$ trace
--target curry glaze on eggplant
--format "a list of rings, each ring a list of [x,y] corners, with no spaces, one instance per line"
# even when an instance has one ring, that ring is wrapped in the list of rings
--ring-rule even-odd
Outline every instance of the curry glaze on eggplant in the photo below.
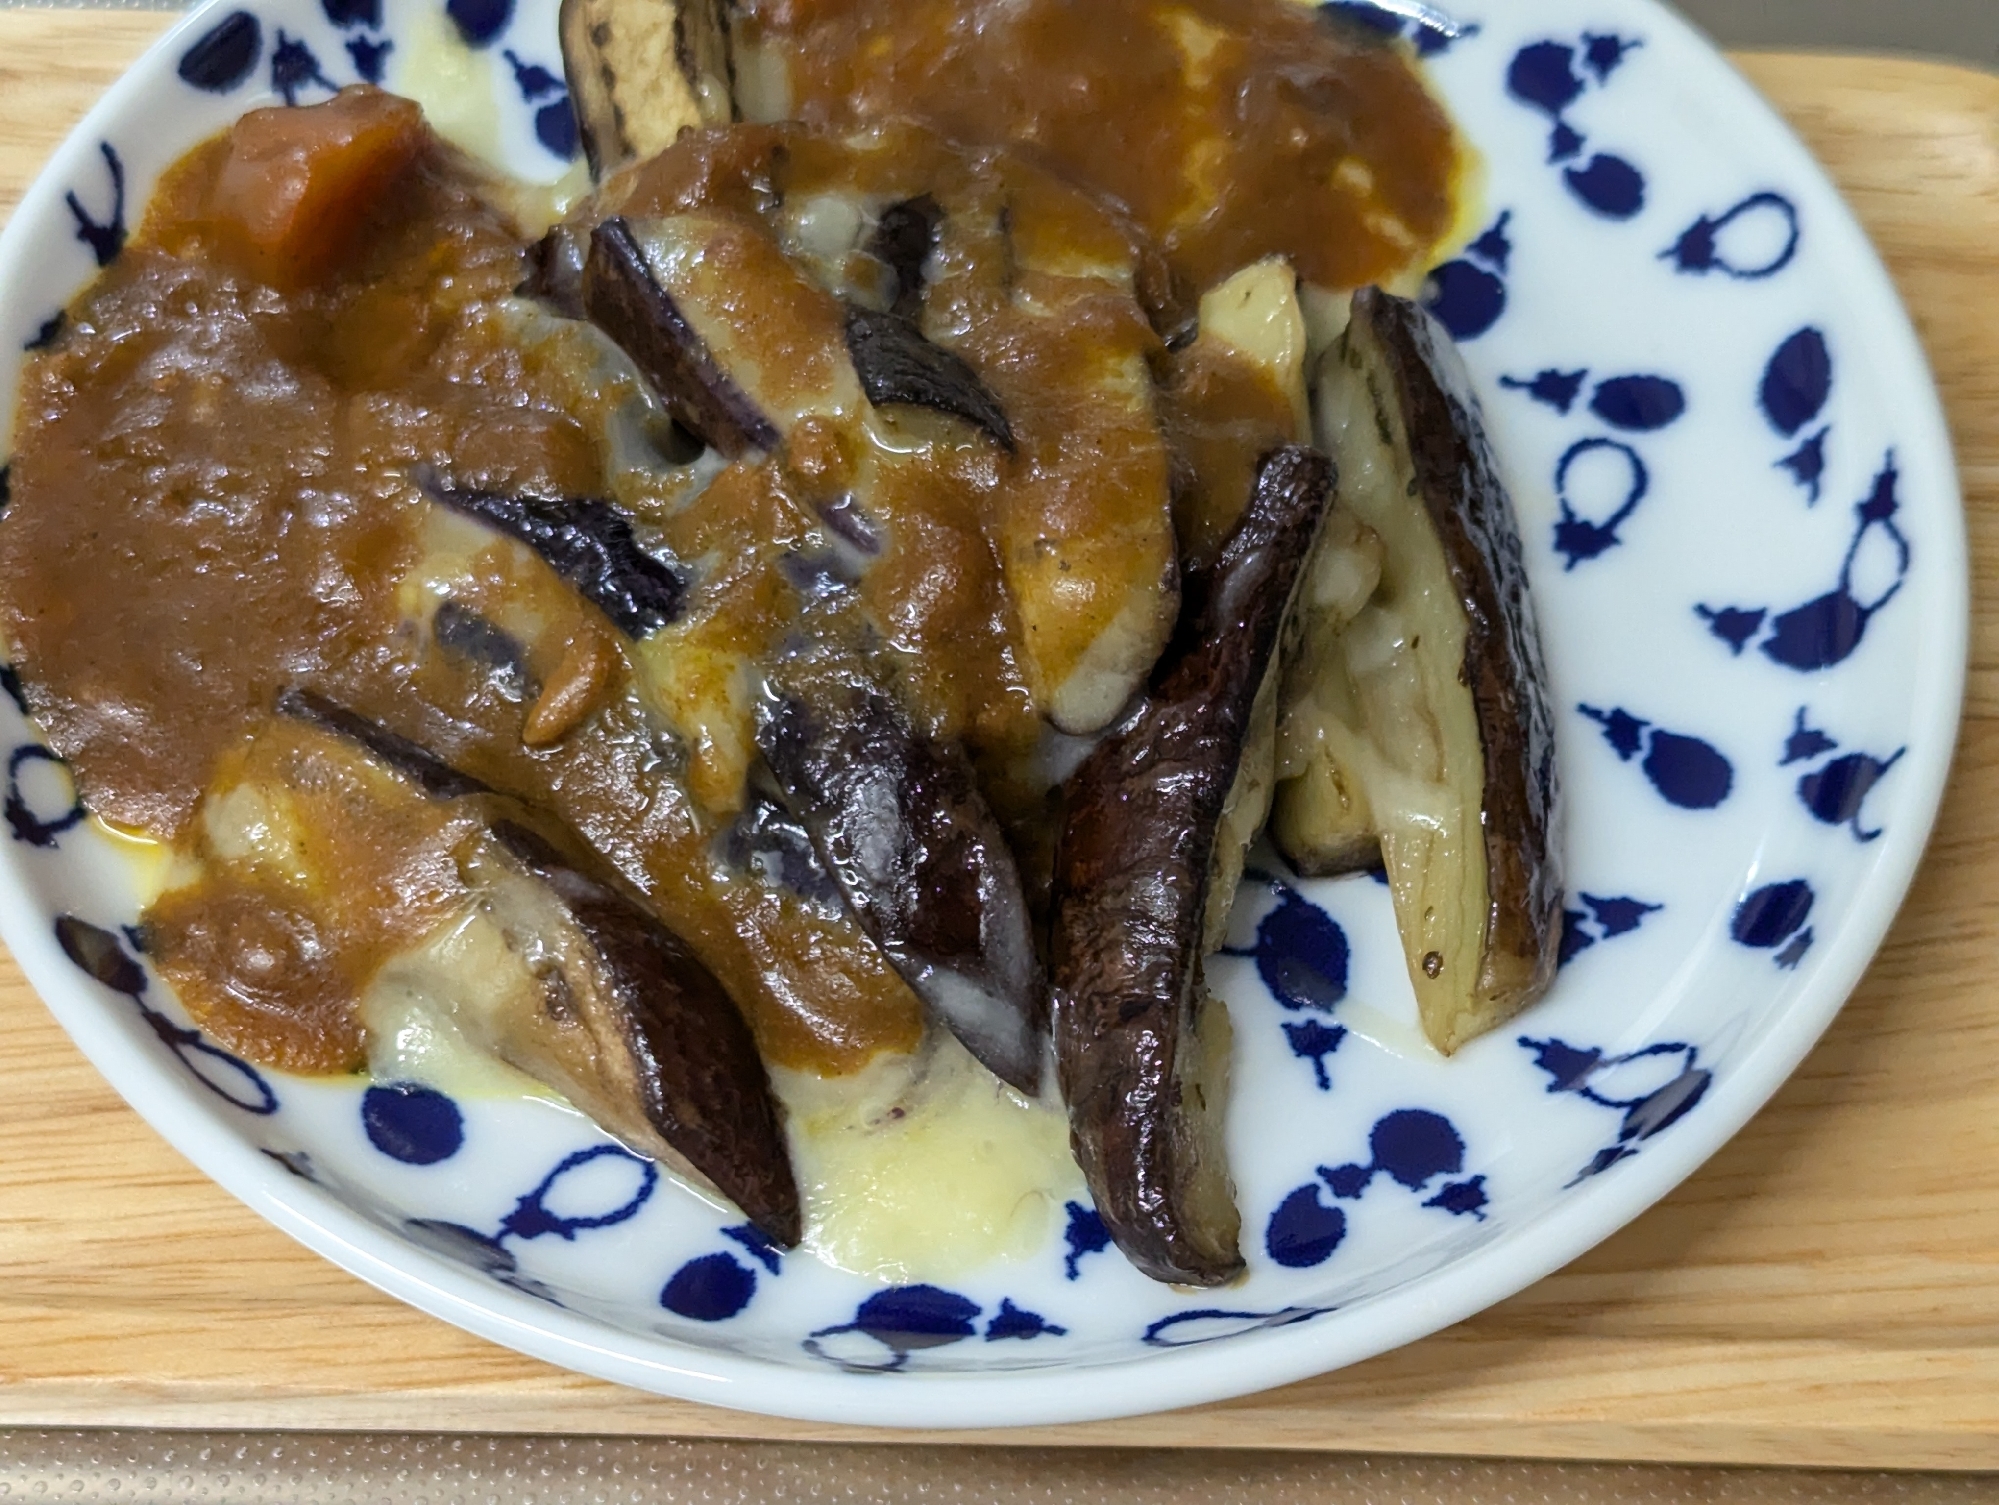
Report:
[[[1314,566],[1336,579],[1372,567],[1380,581],[1356,612],[1353,592],[1331,591],[1321,621],[1307,611],[1306,644],[1291,666],[1284,713],[1285,767],[1271,828],[1277,844],[1303,873],[1339,872],[1367,862],[1378,845],[1394,898],[1398,925],[1425,1032],[1446,1053],[1502,1022],[1545,992],[1557,967],[1564,895],[1559,837],[1559,785],[1543,655],[1514,512],[1458,355],[1437,322],[1415,303],[1367,288],[1354,296],[1351,323],[1320,372],[1318,418],[1321,441],[1341,466],[1345,503],[1374,536],[1358,565],[1354,535]]]
[[[454,768],[423,746],[310,690],[290,688],[278,698],[277,713],[347,740],[433,801],[446,802],[469,831],[453,853],[466,900],[450,931],[484,923],[495,927],[515,967],[497,969],[489,956],[449,977],[450,943],[392,957],[383,968],[406,988],[420,975],[449,1000],[446,1012],[480,1047],[564,1095],[626,1143],[736,1204],[767,1236],[786,1248],[797,1244],[801,1231],[799,1198],[769,1077],[746,1023],[722,986],[685,943],[633,896],[572,830]],[[166,968],[176,959],[154,925],[154,948]]]
[[[946,1030],[1014,1094],[1037,1095],[1051,1054],[1076,1157],[1112,1237],[1156,1279],[1215,1286],[1245,1268],[1222,1134],[1229,1024],[1203,973],[1282,772],[1279,824],[1309,863],[1312,774],[1281,741],[1402,577],[1396,528],[1332,504],[1334,465],[1305,444],[1305,376],[1339,285],[1410,268],[1447,225],[1457,149],[1399,51],[1360,47],[1273,0],[1110,0],[1095,9],[923,0],[886,41],[843,0],[807,10],[712,0],[564,0],[558,29],[594,192],[555,224],[523,225],[405,102],[362,88],[306,109],[256,112],[174,169],[124,256],[78,299],[61,340],[31,367],[0,554],[0,603],[30,697],[93,809],[170,845],[172,879],[145,915],[154,955],[201,1025],[246,1056],[303,1071],[355,1070],[415,1016],[526,1072],[788,1245],[806,1226],[771,1067],[838,1079],[888,1052],[921,1062]],[[1115,107],[1195,172],[1136,180],[1074,114],[1076,58],[1111,79],[1126,49],[1181,61]],[[1405,398],[1417,474],[1437,468],[1420,425],[1477,433],[1467,409]],[[1501,802],[1541,743],[1493,737],[1478,797]],[[1299,183],[1282,195],[1229,142],[1277,130]],[[1015,88],[949,97],[996,61],[966,52],[964,20],[986,27]],[[1395,851],[1378,797],[1335,835]],[[1427,349],[1376,363],[1400,378],[1440,365]],[[1017,67],[1067,36],[1081,51],[1057,68]],[[1473,508],[1470,553],[1506,540]],[[82,590],[112,593],[103,622],[78,616]],[[70,546],[87,525],[102,555],[86,569]],[[1553,864],[1522,859],[1538,905]],[[1525,954],[1499,920],[1489,956]]]
[[[964,150],[907,125],[885,124],[839,137],[786,124],[690,133],[664,154],[615,177],[579,216],[593,222],[582,303],[596,324],[634,357],[677,416],[727,454],[770,453],[823,504],[851,495],[864,511],[889,510],[918,483],[934,491],[922,525],[975,522],[1004,598],[999,649],[1037,718],[1075,735],[1101,731],[1141,684],[1171,629],[1177,601],[1169,450],[1151,372],[1160,347],[1145,304],[1150,248],[1121,213],[1009,152]],[[964,676],[922,674],[928,693],[959,697]],[[959,587],[976,602],[984,581]]]
[[[1260,465],[1247,506],[1211,569],[1199,579],[1186,618],[1139,709],[1095,750],[1068,781],[1056,886],[1051,982],[1057,1068],[1077,1156],[1107,1230],[1133,1264],[1155,1279],[1194,1286],[1222,1285],[1242,1272],[1237,1211],[1221,1135],[1228,1061],[1226,1007],[1208,996],[1202,961],[1212,945],[1211,911],[1233,903],[1233,881],[1217,886],[1217,869],[1240,871],[1240,855],[1221,851],[1261,698],[1267,703],[1302,572],[1331,498],[1333,467],[1317,452],[1294,446],[1272,452]]]
[[[1030,1097],[1040,1092],[1044,1061],[1042,981],[1025,893],[1006,838],[978,789],[973,769],[962,748],[918,734],[892,697],[865,674],[845,665],[780,666],[767,682],[767,702],[758,727],[758,747],[853,913],[930,1010],[993,1074]]]

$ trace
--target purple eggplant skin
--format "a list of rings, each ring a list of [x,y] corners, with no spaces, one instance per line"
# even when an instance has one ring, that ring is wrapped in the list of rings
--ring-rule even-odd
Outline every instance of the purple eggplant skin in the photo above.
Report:
[[[1065,818],[1056,865],[1050,992],[1058,1080],[1070,1115],[1072,1147],[1108,1231],[1134,1265],[1156,1280],[1187,1286],[1225,1285],[1243,1272],[1237,1214],[1222,1147],[1214,1040],[1203,1042],[1203,938],[1210,895],[1218,833],[1251,728],[1253,708],[1278,653],[1305,561],[1332,493],[1333,465],[1317,451],[1291,445],[1263,457],[1247,508],[1211,570],[1189,582],[1181,625],[1139,707],[1091,753],[1064,787]]]
[[[432,618],[432,635],[440,649],[482,675],[511,701],[533,703],[541,688],[531,669],[526,646],[485,617],[457,601],[447,599],[439,605]]]
[[[780,436],[775,425],[722,367],[666,289],[654,277],[626,219],[614,216],[593,228],[582,274],[582,304],[589,318],[629,355],[676,419],[727,458],[776,449]]]
[[[519,296],[535,299],[565,318],[581,320],[587,317],[583,302],[583,271],[589,241],[581,227],[569,222],[555,224],[538,242],[528,248],[529,274],[517,290]]]
[[[758,723],[758,747],[857,921],[934,1015],[997,1077],[1031,1097],[1039,1093],[1045,1065],[1043,977],[1033,941],[1032,922],[1015,860],[961,747],[918,734],[890,696],[860,672],[822,669],[773,689]]]
[[[1369,336],[1405,421],[1416,485],[1437,533],[1468,625],[1461,679],[1472,695],[1484,755],[1483,832],[1491,895],[1484,969],[1491,986],[1516,996],[1515,1010],[1542,995],[1552,982],[1559,959],[1565,884],[1558,842],[1560,793],[1547,673],[1515,513],[1471,396],[1450,373],[1463,370],[1444,330],[1419,304],[1368,287],[1354,295],[1351,329]]]
[[[582,870],[535,831],[502,817],[489,826],[495,840],[560,902],[596,954],[600,983],[618,1000],[628,1049],[637,1069],[646,1117],[663,1138],[738,1207],[761,1232],[782,1248],[796,1247],[802,1236],[801,1206],[781,1121],[765,1067],[746,1022],[721,985],[678,936],[612,886]]]
[[[449,509],[484,522],[530,547],[629,637],[638,640],[679,617],[687,588],[676,569],[639,547],[630,523],[606,501],[593,498],[551,498],[456,488],[429,476],[421,477],[427,495]]]
[[[848,912],[843,896],[821,859],[811,834],[778,797],[752,786],[745,807],[719,840],[720,855],[729,866],[772,887],[786,890],[835,918]]]
[[[454,768],[427,748],[309,689],[293,687],[280,694],[277,710],[356,743],[437,800],[475,800],[486,829],[511,859],[560,903],[593,953],[598,981],[616,1007],[647,1120],[662,1139],[778,1245],[793,1248],[803,1235],[801,1205],[778,1108],[748,1024],[715,976],[687,946],[592,860],[585,842],[545,812],[530,809]]]
[[[489,795],[494,791],[483,782],[459,770],[419,744],[307,688],[292,686],[280,691],[274,708],[279,715],[310,724],[357,744],[399,774],[414,783],[431,799],[447,800]]]
[[[921,318],[924,292],[924,266],[936,246],[943,210],[934,197],[928,194],[887,205],[883,210],[863,249],[890,269],[896,280],[896,293],[888,311],[913,323]]]
[[[969,364],[952,352],[928,340],[912,320],[895,313],[880,313],[849,303],[845,317],[845,337],[849,354],[868,400],[874,405],[901,404],[920,406],[956,416],[983,430],[1009,454],[1016,452],[1016,440],[1003,407]]]

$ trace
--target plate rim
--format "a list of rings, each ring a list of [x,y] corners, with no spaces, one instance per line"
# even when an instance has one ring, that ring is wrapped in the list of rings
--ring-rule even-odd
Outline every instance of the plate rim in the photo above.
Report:
[[[1955,758],[1970,644],[1970,561],[1960,471],[1934,376],[1899,291],[1843,194],[1783,117],[1702,33],[1656,0],[1607,0],[1717,69],[1712,83],[1733,109],[1760,116],[1773,147],[1791,156],[1789,188],[1810,199],[1819,226],[1847,244],[1840,258],[1875,280],[1874,295],[1848,306],[1863,308],[1870,354],[1916,376],[1901,411],[1913,428],[1900,444],[1939,459],[1945,533],[1928,543],[1937,565],[1918,596],[1941,641],[1922,660],[1908,728],[1940,748],[1909,770],[1919,777],[1903,837],[1874,863],[1847,923],[1828,938],[1793,1000],[1765,1023],[1756,1042],[1711,1089],[1698,1122],[1612,1177],[1594,1178],[1561,1202],[1414,1282],[1303,1324],[1235,1335],[1227,1343],[1006,1371],[855,1374],[691,1347],[672,1337],[634,1333],[506,1288],[389,1231],[322,1189],[287,1174],[121,1033],[60,950],[17,858],[0,859],[0,934],[47,1009],[122,1099],[204,1175],[309,1249],[399,1300],[485,1339],[586,1375],[679,1399],[802,1421],[919,1430],[1033,1426],[1109,1420],[1239,1397],[1347,1367],[1430,1335],[1515,1294],[1587,1252],[1679,1186],[1727,1143],[1788,1079],[1852,995],[1902,907],[1927,849]],[[122,116],[170,62],[175,47],[235,2],[204,0],[145,50],[66,135],[0,230],[0,283],[21,253],[27,226],[46,216],[109,122]]]

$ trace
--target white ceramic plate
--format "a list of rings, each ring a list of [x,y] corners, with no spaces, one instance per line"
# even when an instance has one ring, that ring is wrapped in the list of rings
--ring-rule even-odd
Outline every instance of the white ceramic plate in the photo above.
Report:
[[[1136,1275],[1081,1204],[1055,1210],[1039,1251],[942,1282],[891,1287],[773,1251],[555,1106],[288,1078],[247,1066],[200,1037],[119,936],[137,916],[131,875],[75,810],[66,777],[12,703],[0,704],[12,840],[0,855],[0,930],[53,1011],[117,1090],[204,1171],[303,1242],[384,1289],[468,1329],[582,1372],[701,1401],[820,1420],[953,1427],[1083,1420],[1226,1397],[1354,1362],[1463,1318],[1574,1258],[1675,1186],[1766,1101],[1826,1026],[1880,942],[1925,844],[1954,742],[1967,632],[1966,550],[1949,444],[1921,353],[1881,267],[1831,186],[1780,122],[1700,39],[1650,0],[1464,0],[1461,36],[1368,4],[1359,19],[1409,32],[1487,166],[1485,232],[1434,276],[1430,297],[1465,345],[1517,502],[1548,645],[1569,808],[1570,954],[1549,1000],[1447,1063],[1420,1046],[1385,889],[1372,881],[1246,884],[1216,983],[1235,1015],[1237,1085],[1228,1123],[1251,1275],[1226,1293],[1180,1294]],[[56,156],[0,239],[0,400],[10,412],[23,349],[109,254],[168,161],[248,108],[388,72],[391,86],[454,68],[490,95],[489,134],[517,172],[554,178],[573,149],[549,0],[214,0],[173,30],[103,101]]]

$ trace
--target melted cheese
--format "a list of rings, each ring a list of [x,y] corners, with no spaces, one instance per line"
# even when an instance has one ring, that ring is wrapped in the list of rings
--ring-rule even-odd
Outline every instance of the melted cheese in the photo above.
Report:
[[[991,1076],[955,1040],[943,1035],[925,1053],[879,1057],[858,1075],[829,1081],[806,1073],[775,1071],[775,1087],[789,1109],[793,1157],[805,1205],[805,1248],[828,1264],[864,1275],[903,1282],[948,1279],[996,1260],[1023,1258],[1043,1248],[1065,1200],[1086,1195],[1069,1147],[1066,1118],[1057,1107],[1026,1099]]]
[[[359,1001],[367,1030],[369,1074],[375,1082],[416,1082],[462,1099],[504,1099],[534,1096],[562,1101],[559,1095],[473,1042],[454,1019],[461,1005],[452,984],[483,975],[500,983],[517,970],[495,925],[475,915],[464,915],[443,926],[426,941],[381,968]]]
[[[481,161],[499,169],[506,166],[500,131],[500,110],[489,59],[466,46],[442,6],[412,7],[407,26],[391,54],[386,87],[419,103],[431,127],[448,142]]]

